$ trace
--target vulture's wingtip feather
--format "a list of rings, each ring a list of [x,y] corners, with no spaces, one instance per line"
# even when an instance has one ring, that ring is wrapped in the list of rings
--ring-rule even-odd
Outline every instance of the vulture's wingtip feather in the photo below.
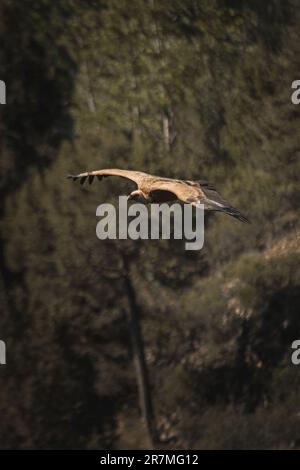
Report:
[[[251,221],[239,211],[236,209],[231,207],[226,210],[225,208],[225,212],[232,216],[238,220],[244,223],[251,224]]]
[[[66,178],[69,179],[73,179],[71,180],[75,181],[79,178],[78,175],[67,175]]]
[[[240,219],[241,221],[245,223],[250,224],[252,223],[251,220],[250,220],[246,217],[242,215]]]

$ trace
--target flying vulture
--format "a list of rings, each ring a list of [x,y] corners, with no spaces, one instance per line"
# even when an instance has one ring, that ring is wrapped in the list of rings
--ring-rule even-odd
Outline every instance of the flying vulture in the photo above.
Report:
[[[249,222],[248,219],[221,197],[213,185],[203,180],[195,181],[167,178],[151,175],[143,172],[117,169],[104,169],[73,175],[68,175],[73,181],[79,180],[82,185],[87,179],[90,185],[96,176],[101,181],[104,177],[113,176],[119,176],[131,180],[137,185],[137,189],[131,192],[127,199],[145,203],[159,203],[177,200],[194,205],[203,204],[206,210],[223,212],[243,222]]]

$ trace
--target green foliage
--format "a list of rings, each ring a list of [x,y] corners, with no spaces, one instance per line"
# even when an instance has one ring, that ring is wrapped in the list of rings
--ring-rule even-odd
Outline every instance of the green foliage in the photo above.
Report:
[[[141,428],[127,317],[128,305],[122,262],[125,255],[130,262],[130,276],[142,316],[142,325],[160,435],[169,448],[262,448],[299,447],[299,419],[297,415],[299,380],[296,368],[290,364],[291,342],[299,336],[299,246],[297,209],[299,204],[299,109],[290,103],[291,84],[299,72],[297,2],[242,0],[157,1],[77,0],[40,2],[4,0],[0,25],[3,46],[0,53],[3,77],[8,85],[8,105],[1,109],[1,199],[1,299],[0,336],[8,341],[9,367],[0,368],[1,447],[96,448],[146,446]],[[205,248],[199,253],[185,252],[181,243],[156,241],[142,242],[118,241],[100,242],[95,235],[97,205],[128,193],[131,185],[112,179],[87,188],[70,184],[64,176],[84,170],[117,166],[177,177],[213,180],[227,199],[248,215],[253,224],[245,226],[220,213],[206,216]]]

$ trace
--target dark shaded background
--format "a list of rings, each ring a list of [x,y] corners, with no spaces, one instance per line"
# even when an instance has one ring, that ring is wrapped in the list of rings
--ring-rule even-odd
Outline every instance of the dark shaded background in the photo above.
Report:
[[[300,28],[300,6],[298,0],[230,0],[55,0],[2,0],[0,8],[0,73],[7,86],[7,104],[0,107],[1,229],[0,338],[7,342],[7,366],[0,366],[0,448],[146,448],[148,440],[141,417],[128,318],[130,307],[128,280],[134,293],[143,334],[158,436],[163,448],[300,448],[300,369],[291,364],[291,341],[300,338],[299,192],[300,106],[291,105],[291,82],[300,78],[299,32]],[[87,188],[73,185],[65,179],[65,174],[106,167],[130,168],[172,177],[212,180],[226,197],[253,221],[247,226],[221,214],[206,217],[206,244],[201,252],[186,252],[181,241],[101,242],[95,236],[97,204],[117,201],[117,195],[128,193],[128,185],[113,178]]]

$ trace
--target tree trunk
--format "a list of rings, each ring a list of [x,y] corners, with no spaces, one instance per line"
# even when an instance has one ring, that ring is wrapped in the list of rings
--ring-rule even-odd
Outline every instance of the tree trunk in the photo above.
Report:
[[[149,376],[145,356],[144,346],[140,322],[140,312],[137,304],[135,292],[130,276],[130,267],[127,259],[124,259],[124,267],[125,271],[124,282],[129,304],[129,323],[132,342],[138,389],[141,412],[148,438],[150,447],[153,448],[157,440],[157,435],[152,400]]]
[[[165,114],[163,117],[163,138],[165,147],[168,152],[170,149],[170,126],[169,119]]]

